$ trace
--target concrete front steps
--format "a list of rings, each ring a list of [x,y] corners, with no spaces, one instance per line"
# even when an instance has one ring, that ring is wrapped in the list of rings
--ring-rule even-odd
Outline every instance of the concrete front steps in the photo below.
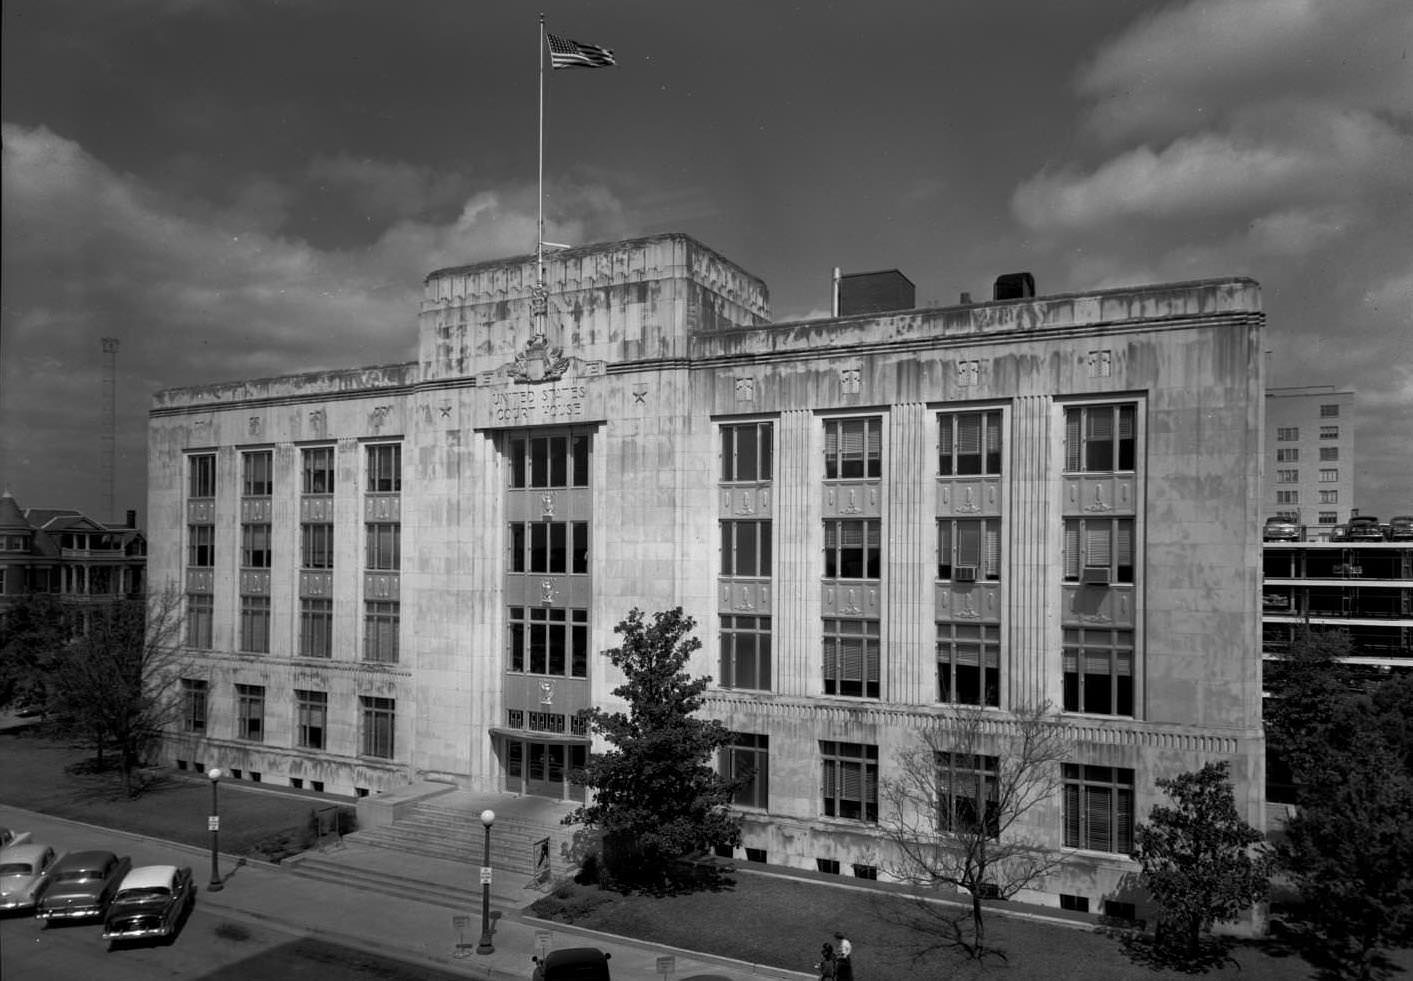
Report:
[[[369,865],[307,852],[284,863],[287,868],[301,876],[362,891],[368,891],[429,904],[463,912],[477,910],[482,902],[482,893],[478,884],[478,869],[464,865],[466,887],[460,887],[444,881],[436,881],[420,874],[418,869],[404,868],[396,871],[374,868]],[[493,884],[493,893],[499,896],[502,891]],[[458,867],[450,867],[444,871],[451,873]]]
[[[402,816],[389,825],[361,830],[346,837],[348,842],[471,865],[479,867],[485,858],[485,831],[477,812],[434,798],[410,805]],[[491,867],[504,872],[530,874],[534,873],[536,860],[534,842],[549,837],[551,867],[561,869],[565,860],[560,847],[571,839],[573,829],[508,815],[498,816],[491,833]]]

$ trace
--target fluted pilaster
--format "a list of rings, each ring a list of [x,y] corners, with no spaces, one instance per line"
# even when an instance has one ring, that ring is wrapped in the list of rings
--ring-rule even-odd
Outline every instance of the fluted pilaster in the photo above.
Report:
[[[1049,701],[1059,705],[1061,677],[1057,627],[1059,582],[1051,561],[1059,562],[1060,526],[1052,461],[1059,459],[1062,426],[1052,425],[1053,399],[1048,396],[1020,396],[1012,402],[1009,438],[1010,494],[1008,549],[1007,659],[1002,683],[1007,695],[1004,704],[1012,707]]]
[[[884,529],[885,564],[884,579],[885,612],[882,628],[882,700],[914,704],[935,702],[935,681],[933,575],[935,564],[930,553],[936,538],[934,528],[935,468],[926,464],[936,456],[935,433],[927,407],[920,402],[892,406],[888,419],[887,475]]]

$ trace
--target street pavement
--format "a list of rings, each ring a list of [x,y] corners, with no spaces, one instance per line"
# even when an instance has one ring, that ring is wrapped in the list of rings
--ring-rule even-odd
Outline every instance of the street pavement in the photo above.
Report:
[[[812,975],[686,951],[525,917],[517,911],[542,894],[526,884],[504,882],[493,885],[493,954],[474,953],[482,931],[480,904],[461,915],[445,907],[304,877],[280,866],[222,855],[218,861],[223,888],[213,893],[204,886],[211,878],[210,851],[0,805],[0,825],[32,832],[34,840],[54,844],[58,850],[103,847],[131,856],[134,864],[189,864],[199,884],[198,907],[240,921],[252,921],[299,936],[310,936],[362,950],[484,979],[530,978],[536,949],[592,945],[610,953],[613,978],[629,981],[663,978],[663,958],[673,958],[669,981],[744,981],[749,978],[802,979]],[[403,878],[433,882],[447,879],[448,863],[399,854],[394,860]],[[389,861],[388,857],[349,852],[348,862]]]

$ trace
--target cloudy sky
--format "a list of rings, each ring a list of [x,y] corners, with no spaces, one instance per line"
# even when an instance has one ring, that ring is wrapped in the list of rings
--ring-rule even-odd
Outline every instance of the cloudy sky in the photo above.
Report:
[[[1330,384],[1358,391],[1358,504],[1381,516],[1413,508],[1413,5],[1406,0],[1075,0],[1071,3],[715,0],[711,3],[543,1],[550,31],[615,49],[619,67],[547,75],[546,238],[576,244],[669,231],[687,232],[767,280],[778,321],[826,312],[831,272],[900,268],[917,284],[920,303],[952,304],[962,290],[984,298],[996,273],[1031,269],[1042,293],[1241,274],[1264,284],[1271,385]],[[505,0],[6,0],[3,6],[3,313],[0,337],[0,478],[23,504],[100,509],[101,336],[119,337],[117,511],[144,507],[145,418],[152,391],[172,386],[413,359],[419,282],[437,267],[524,253],[534,248],[538,7]]]

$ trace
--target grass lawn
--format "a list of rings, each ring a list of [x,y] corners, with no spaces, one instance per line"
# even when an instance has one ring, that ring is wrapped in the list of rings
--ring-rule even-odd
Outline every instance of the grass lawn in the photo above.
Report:
[[[0,732],[0,801],[8,805],[105,827],[203,847],[211,843],[207,825],[211,802],[209,780],[164,773],[157,775],[137,798],[126,797],[119,772],[86,773],[73,770],[94,759],[91,748],[43,738],[28,730]],[[257,791],[234,781],[223,781],[220,788],[221,850],[229,854],[253,855],[262,842],[272,846],[279,836],[295,836],[306,826],[312,809],[330,804],[327,799]]]
[[[823,943],[841,928],[854,944],[855,976],[863,981],[922,978],[961,979],[1044,977],[1045,981],[1128,981],[1136,976],[1157,981],[1194,977],[1194,973],[1154,967],[1144,962],[1141,948],[1129,955],[1123,938],[1090,928],[1065,927],[992,914],[985,921],[989,939],[1005,951],[1007,960],[988,958],[982,966],[955,951],[934,952],[916,960],[918,937],[904,925],[909,914],[898,896],[739,871],[726,889],[665,898],[625,895],[568,883],[529,908],[528,913],[547,919],[560,919],[583,927],[809,973]],[[1275,942],[1240,943],[1231,946],[1229,962],[1202,975],[1209,978],[1239,978],[1243,981],[1285,981],[1318,977],[1320,973],[1291,949]],[[1411,959],[1400,955],[1394,959],[1407,971]]]

